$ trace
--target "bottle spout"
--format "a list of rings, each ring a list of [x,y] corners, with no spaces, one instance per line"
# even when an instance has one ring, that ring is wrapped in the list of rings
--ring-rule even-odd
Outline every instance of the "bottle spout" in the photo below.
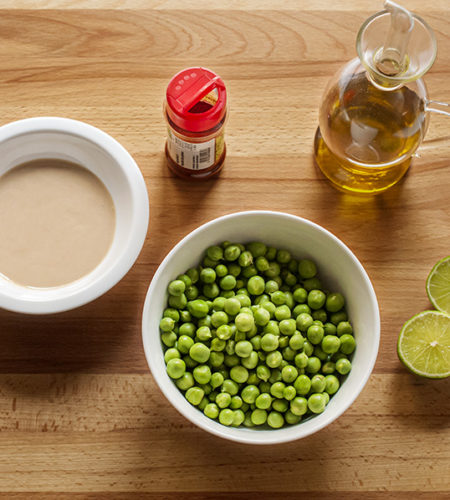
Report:
[[[374,55],[377,68],[380,72],[388,76],[398,75],[404,72],[408,66],[407,47],[414,24],[414,19],[408,10],[389,0],[386,0],[384,4],[385,9],[390,13],[390,27],[384,44],[380,51]]]
[[[362,63],[367,70],[369,77],[376,86],[389,90],[397,88],[408,82],[418,79],[429,70],[436,56],[436,41],[433,32],[424,20],[391,0],[385,0],[384,5],[385,9],[367,19],[360,29],[357,39],[357,51]]]

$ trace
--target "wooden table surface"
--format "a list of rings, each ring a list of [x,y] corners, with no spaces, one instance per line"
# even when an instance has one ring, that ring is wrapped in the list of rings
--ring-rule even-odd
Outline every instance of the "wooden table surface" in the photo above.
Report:
[[[442,499],[450,497],[449,381],[425,381],[408,374],[396,358],[396,340],[402,323],[412,315],[430,307],[424,288],[426,276],[436,260],[450,253],[450,119],[432,115],[427,139],[405,180],[386,194],[369,199],[344,195],[332,188],[315,169],[311,153],[322,89],[341,64],[355,56],[355,36],[363,20],[383,5],[371,0],[233,0],[228,2],[167,0],[0,0],[0,124],[27,117],[52,114],[86,121],[110,133],[128,149],[143,171],[150,196],[150,228],[142,253],[131,271],[115,288],[91,304],[64,314],[36,317],[0,312],[0,498],[169,498],[265,498]],[[283,445],[255,447],[228,442],[203,432],[181,417],[163,397],[148,370],[141,345],[140,318],[146,290],[159,263],[174,244],[195,227],[217,216],[247,209],[275,209],[308,218],[335,233],[356,253],[373,281],[381,309],[381,342],[378,360],[368,384],[352,407],[329,427],[303,440]],[[172,177],[165,165],[163,150],[166,130],[162,115],[162,101],[166,84],[174,72],[191,65],[211,67],[225,79],[230,97],[230,113],[226,133],[228,152],[226,165],[219,179],[197,184]],[[450,37],[448,0],[405,0],[403,4],[423,16],[437,33],[438,58],[426,78],[432,98],[450,102]]]

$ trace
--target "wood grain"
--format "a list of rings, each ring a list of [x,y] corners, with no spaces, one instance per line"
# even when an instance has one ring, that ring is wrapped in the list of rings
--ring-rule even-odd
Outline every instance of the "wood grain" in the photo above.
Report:
[[[0,124],[35,115],[67,116],[94,124],[117,138],[136,159],[144,175],[150,195],[150,226],[147,241],[135,266],[113,291],[76,311],[38,318],[0,311],[0,498],[16,499],[71,498],[166,499],[301,498],[393,499],[444,499],[450,496],[450,431],[449,382],[419,380],[406,373],[396,357],[395,344],[401,324],[413,314],[430,307],[424,287],[427,274],[436,260],[450,253],[450,128],[446,117],[431,116],[427,138],[404,181],[384,195],[367,199],[345,195],[334,190],[315,169],[311,153],[321,95],[327,81],[342,63],[355,56],[355,35],[362,21],[378,7],[371,0],[301,1],[246,0],[225,2],[166,0],[83,0],[0,1]],[[382,313],[382,341],[373,376],[357,401],[342,417],[321,432],[295,443],[254,448],[220,440],[195,428],[172,408],[154,384],[143,355],[140,333],[141,310],[148,285],[159,263],[177,240],[202,223],[229,212],[263,208],[289,212],[318,222],[343,239],[363,263],[374,284]],[[226,135],[228,153],[226,166],[218,179],[195,185],[171,176],[164,162],[165,124],[160,114],[167,79],[183,67],[199,64],[213,68],[225,79],[230,97],[230,114]],[[449,3],[445,0],[424,1],[410,0],[403,3],[424,17],[437,33],[438,57],[426,80],[432,98],[450,102],[450,32],[448,26]]]

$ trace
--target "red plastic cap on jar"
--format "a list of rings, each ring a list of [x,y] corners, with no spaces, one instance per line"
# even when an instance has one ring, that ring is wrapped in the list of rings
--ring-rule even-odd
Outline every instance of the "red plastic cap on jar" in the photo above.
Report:
[[[171,121],[180,128],[193,132],[201,132],[209,130],[217,126],[224,117],[226,113],[226,89],[223,80],[215,73],[208,69],[200,67],[190,67],[176,74],[169,82],[166,93],[167,104],[166,109],[167,114]],[[206,111],[198,111],[203,109],[197,105],[203,100],[202,99],[215,90],[215,104],[205,105]]]

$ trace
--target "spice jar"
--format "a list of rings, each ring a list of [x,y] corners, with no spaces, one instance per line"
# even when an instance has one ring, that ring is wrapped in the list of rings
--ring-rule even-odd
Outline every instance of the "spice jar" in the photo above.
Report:
[[[207,179],[218,173],[223,166],[226,153],[224,138],[224,127],[227,115],[227,98],[225,84],[218,75],[208,69],[199,67],[190,67],[176,74],[169,82],[166,93],[166,100],[164,104],[164,112],[168,125],[168,136],[165,149],[168,167],[176,174],[184,178],[195,179]]]

